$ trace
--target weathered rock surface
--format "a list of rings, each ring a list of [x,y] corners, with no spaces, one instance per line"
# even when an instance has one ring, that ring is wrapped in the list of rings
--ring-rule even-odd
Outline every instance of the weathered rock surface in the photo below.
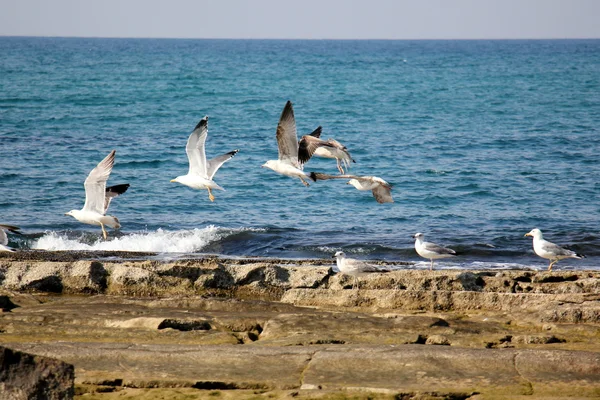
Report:
[[[0,346],[0,397],[4,400],[19,400],[38,399],[59,400],[74,398],[74,366],[55,359],[27,353]]]
[[[55,254],[52,262],[34,261],[21,254],[19,259],[0,256],[0,341],[11,348],[60,359],[75,365],[75,382],[81,393],[103,398],[97,391],[127,394],[125,387],[159,391],[157,397],[171,398],[176,389],[214,391],[228,399],[226,391],[251,398],[253,392],[269,392],[270,396],[309,398],[335,394],[378,393],[385,398],[488,398],[502,392],[503,398],[527,395],[531,398],[570,396],[600,397],[600,273],[591,271],[425,271],[401,269],[387,274],[375,274],[359,279],[360,290],[351,290],[352,279],[333,272],[329,260],[310,261],[207,258],[175,261],[94,259],[87,260],[70,255],[65,261]]]

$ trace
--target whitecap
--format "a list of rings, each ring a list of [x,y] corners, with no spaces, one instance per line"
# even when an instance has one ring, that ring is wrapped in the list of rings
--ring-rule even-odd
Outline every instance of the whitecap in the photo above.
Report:
[[[151,232],[134,233],[114,238],[104,241],[99,239],[92,243],[86,243],[82,238],[69,238],[65,233],[48,232],[32,244],[31,249],[83,251],[122,251],[168,253],[192,253],[199,252],[208,245],[234,234],[245,231],[260,231],[260,229],[248,228],[240,228],[234,229],[218,227],[211,225],[201,229],[170,231],[161,229]]]

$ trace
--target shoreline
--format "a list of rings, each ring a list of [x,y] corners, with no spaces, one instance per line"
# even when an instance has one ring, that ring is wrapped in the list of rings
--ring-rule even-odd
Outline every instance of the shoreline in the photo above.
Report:
[[[57,359],[73,365],[76,398],[111,399],[121,395],[142,395],[152,398],[183,398],[183,394],[200,398],[255,398],[258,394],[274,398],[392,398],[406,392],[414,399],[481,398],[538,398],[568,396],[592,397],[600,394],[600,271],[468,270],[425,270],[404,268],[359,278],[359,290],[352,289],[353,278],[332,271],[333,260],[293,260],[210,257],[164,261],[128,258],[111,259],[115,252],[51,254],[57,261],[38,260],[30,253],[14,257],[0,256],[0,344],[11,349]]]

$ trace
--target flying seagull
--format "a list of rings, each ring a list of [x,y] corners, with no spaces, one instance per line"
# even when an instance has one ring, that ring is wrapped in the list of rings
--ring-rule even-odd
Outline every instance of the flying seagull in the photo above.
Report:
[[[121,227],[119,221],[115,216],[105,215],[112,199],[125,192],[128,188],[129,184],[118,185],[107,188],[106,183],[114,165],[116,150],[112,150],[110,154],[103,159],[89,174],[84,183],[86,198],[83,209],[79,210],[71,210],[65,214],[73,217],[83,223],[99,226],[101,226],[104,239],[107,240],[107,233],[105,229],[105,225],[117,230]]]
[[[341,174],[344,174],[344,167],[349,171],[350,162],[356,162],[351,156],[346,147],[339,142],[332,138],[325,140],[320,139],[322,128],[320,125],[315,131],[308,135],[303,136],[299,143],[299,161],[302,163],[306,163],[313,155],[319,157],[336,159],[337,163],[337,167]]]
[[[206,159],[205,144],[208,133],[208,116],[204,116],[196,126],[187,141],[186,150],[189,162],[189,172],[185,175],[179,176],[169,182],[180,183],[194,189],[207,189],[210,201],[214,201],[215,198],[212,193],[212,190],[226,190],[213,181],[214,175],[223,164],[237,154],[239,150],[237,149],[209,160]]]
[[[573,258],[580,259],[585,258],[585,256],[559,246],[543,239],[543,235],[540,229],[535,228],[523,236],[529,236],[533,237],[533,249],[536,254],[541,257],[551,261],[548,267],[548,271],[551,271],[554,264],[560,260],[567,258]]]
[[[9,232],[20,234],[20,232],[18,232],[20,228],[15,226],[10,225],[0,224],[0,251],[14,252],[15,250],[12,248],[8,246],[8,237],[6,233],[6,231],[11,231]]]
[[[415,242],[415,249],[418,254],[422,257],[431,260],[430,270],[434,269],[433,268],[434,260],[437,259],[452,257],[456,255],[455,251],[451,249],[442,247],[434,243],[424,241],[424,235],[421,233],[417,233],[412,237],[416,239]]]
[[[353,288],[358,288],[358,277],[366,275],[369,273],[383,273],[390,272],[390,270],[386,269],[379,268],[375,266],[369,264],[363,261],[355,259],[346,258],[345,253],[341,251],[337,251],[332,258],[336,258],[336,262],[337,266],[341,273],[352,276],[354,277]]]
[[[378,203],[390,203],[394,202],[391,193],[392,186],[387,182],[381,178],[374,176],[337,175],[331,175],[315,172],[311,172],[311,178],[315,181],[319,180],[340,179],[350,179],[347,183],[353,186],[357,189],[363,191],[371,190],[374,197]]]
[[[303,171],[303,164],[311,157],[305,158],[303,162],[299,158],[299,143],[297,137],[296,126],[292,102],[288,100],[282,112],[277,128],[276,135],[278,146],[279,155],[277,160],[270,160],[261,166],[270,169],[278,173],[286,176],[299,178],[305,186],[310,186],[306,179],[310,179],[315,180],[311,176]]]

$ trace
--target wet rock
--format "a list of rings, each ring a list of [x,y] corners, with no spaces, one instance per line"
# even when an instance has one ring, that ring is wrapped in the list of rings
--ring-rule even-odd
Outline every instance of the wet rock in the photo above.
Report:
[[[8,400],[47,399],[68,399],[73,398],[74,366],[52,358],[28,354],[5,347],[0,347],[0,385],[0,398]]]

